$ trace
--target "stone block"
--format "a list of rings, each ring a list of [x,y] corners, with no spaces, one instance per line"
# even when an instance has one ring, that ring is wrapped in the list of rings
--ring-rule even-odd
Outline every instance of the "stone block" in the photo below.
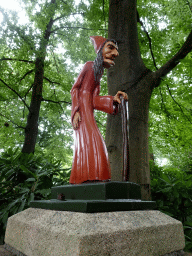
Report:
[[[5,237],[5,243],[16,250],[28,256],[46,256],[50,255],[54,256],[67,255],[74,256],[79,255],[83,256],[94,255],[109,255],[113,256],[128,255],[132,256],[136,255],[141,256],[162,255],[184,249],[185,243],[182,223],[156,210],[142,211],[105,212],[101,213],[91,213],[71,212],[31,208],[9,217]]]

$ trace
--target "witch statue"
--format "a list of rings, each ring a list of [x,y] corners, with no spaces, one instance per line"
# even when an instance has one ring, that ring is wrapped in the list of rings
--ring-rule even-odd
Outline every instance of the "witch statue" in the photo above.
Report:
[[[116,41],[111,39],[106,39],[100,36],[90,36],[91,39],[97,54],[97,57],[94,62],[88,61],[84,66],[72,88],[71,92],[72,100],[72,108],[71,119],[73,127],[75,131],[74,151],[72,169],[69,182],[72,184],[78,184],[88,182],[106,182],[111,180],[111,173],[107,150],[104,140],[97,126],[94,116],[94,109],[100,110],[110,114],[117,114],[118,110],[118,106],[121,102],[120,98],[121,94],[126,101],[127,99],[127,94],[119,90],[115,96],[100,96],[100,80],[103,74],[104,68],[109,68],[115,65],[114,60],[119,54],[118,51],[118,47]]]

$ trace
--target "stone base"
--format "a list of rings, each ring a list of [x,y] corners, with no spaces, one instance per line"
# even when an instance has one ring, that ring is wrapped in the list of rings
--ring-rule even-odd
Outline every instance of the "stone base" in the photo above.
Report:
[[[30,202],[30,207],[34,208],[38,208],[51,210],[64,211],[68,211],[90,213],[122,211],[149,210],[155,210],[157,209],[155,201],[141,201],[141,190],[139,185],[132,182],[119,182],[115,181],[115,182],[90,183],[84,184],[69,185],[53,187],[51,189],[51,200],[36,200]]]
[[[95,255],[102,256],[106,255],[115,256],[128,255],[132,256],[136,255],[141,256],[150,256],[154,255],[159,256],[184,249],[185,243],[182,223],[156,210],[142,211],[109,212],[99,213],[83,213],[30,208],[14,215],[8,219],[5,240],[6,245],[11,247],[25,255],[30,256],[50,255],[54,256],[65,255],[75,256],[78,255],[87,256]]]

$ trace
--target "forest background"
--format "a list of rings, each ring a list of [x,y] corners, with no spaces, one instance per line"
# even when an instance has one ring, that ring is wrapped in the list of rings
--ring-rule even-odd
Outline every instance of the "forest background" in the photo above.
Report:
[[[95,35],[108,36],[109,1],[104,0],[69,1],[57,0],[54,6],[55,1],[37,0],[30,1],[24,0],[18,2],[18,6],[22,11],[14,11],[10,9],[5,9],[0,5],[0,121],[0,172],[1,228],[5,230],[7,218],[13,214],[29,207],[29,202],[34,199],[49,198],[51,186],[64,184],[68,182],[71,168],[73,151],[73,131],[70,121],[71,101],[70,90],[81,68],[86,61],[94,60],[96,56],[88,36]],[[186,250],[192,250],[192,144],[192,120],[191,116],[192,110],[191,100],[192,88],[192,56],[190,52],[161,82],[160,86],[154,89],[150,103],[149,116],[149,144],[151,159],[151,183],[153,199],[157,201],[160,210],[182,221],[185,227],[186,243]],[[189,0],[155,1],[139,0],[137,4],[138,18],[138,33],[141,56],[146,66],[153,71],[160,67],[180,49],[192,29],[192,4]],[[37,90],[37,96],[41,96],[41,103],[38,121],[37,134],[37,139],[35,143],[35,154],[21,154],[24,144],[27,119],[32,98],[32,92],[35,85],[37,58],[41,59],[43,55],[44,61],[42,67],[43,71],[37,79],[42,79],[43,87]],[[96,112],[95,117],[101,132],[104,137],[106,132],[106,115],[101,112]],[[107,78],[105,73],[101,81],[101,95],[107,95]],[[52,26],[51,33],[45,38],[44,32],[48,25]],[[54,16],[50,25],[50,16]],[[21,19],[23,11],[25,16]]]

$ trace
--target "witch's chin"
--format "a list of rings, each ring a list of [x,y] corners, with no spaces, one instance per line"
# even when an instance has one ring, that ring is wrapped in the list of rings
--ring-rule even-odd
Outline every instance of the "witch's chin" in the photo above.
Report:
[[[104,62],[104,66],[103,64],[104,68],[108,68],[107,69],[114,66],[116,64],[112,61],[108,62]]]

